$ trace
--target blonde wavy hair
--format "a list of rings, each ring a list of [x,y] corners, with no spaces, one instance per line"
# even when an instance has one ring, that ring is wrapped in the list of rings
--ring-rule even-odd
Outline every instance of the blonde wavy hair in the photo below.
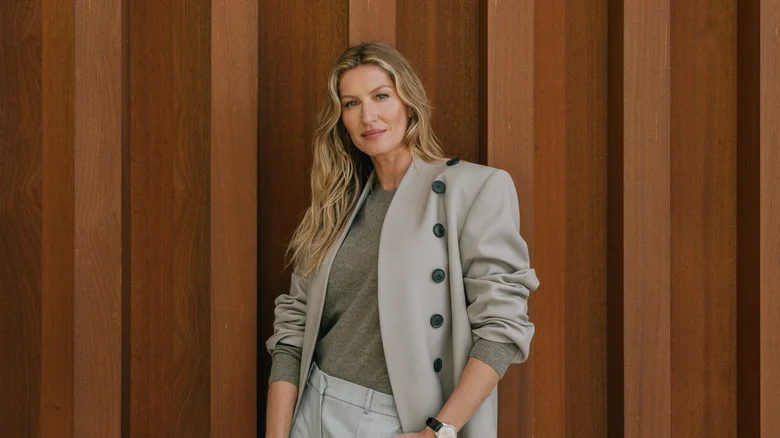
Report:
[[[388,45],[380,42],[368,42],[351,47],[344,51],[330,72],[327,84],[328,91],[318,114],[312,143],[313,149],[313,165],[311,173],[311,204],[294,234],[287,251],[288,262],[304,277],[314,272],[324,260],[327,252],[347,225],[351,214],[373,169],[373,161],[353,144],[346,128],[341,119],[342,106],[339,93],[339,83],[344,72],[363,65],[374,65],[385,71],[394,83],[399,97],[412,110],[404,140],[404,146],[408,148],[414,158],[420,158],[428,162],[444,160],[444,155],[431,127],[431,108],[422,84],[406,59],[397,51]]]

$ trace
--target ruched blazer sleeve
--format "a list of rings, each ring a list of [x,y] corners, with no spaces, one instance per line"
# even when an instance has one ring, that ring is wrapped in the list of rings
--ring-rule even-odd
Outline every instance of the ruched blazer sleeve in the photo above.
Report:
[[[460,253],[468,316],[474,336],[496,342],[516,344],[521,349],[513,362],[518,363],[527,359],[535,326],[529,321],[527,303],[530,292],[540,286],[535,273],[530,267],[527,245],[519,233],[519,212],[517,196],[514,184],[509,174],[502,170],[497,170],[487,179],[478,193],[465,218],[460,239]]]

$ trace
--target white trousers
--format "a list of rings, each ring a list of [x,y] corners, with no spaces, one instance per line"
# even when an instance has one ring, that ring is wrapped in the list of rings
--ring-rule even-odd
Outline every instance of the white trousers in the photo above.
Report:
[[[309,378],[303,393],[301,403],[292,426],[291,438],[390,438],[403,433],[393,396],[375,391],[344,380],[329,376],[323,372],[313,363]]]

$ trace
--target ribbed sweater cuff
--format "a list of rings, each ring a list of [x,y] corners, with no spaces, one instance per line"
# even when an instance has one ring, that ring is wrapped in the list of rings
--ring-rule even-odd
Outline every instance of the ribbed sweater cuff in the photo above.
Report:
[[[287,381],[299,387],[300,370],[301,364],[300,354],[296,354],[290,351],[286,348],[278,348],[273,351],[272,358],[272,365],[269,380],[269,384],[278,381]]]
[[[470,355],[490,365],[499,375],[502,379],[513,359],[519,351],[519,346],[509,343],[503,343],[490,341],[480,338],[475,343],[471,350]]]

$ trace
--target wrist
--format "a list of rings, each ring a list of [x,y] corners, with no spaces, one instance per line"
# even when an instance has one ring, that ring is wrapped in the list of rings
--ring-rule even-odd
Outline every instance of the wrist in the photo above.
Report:
[[[430,427],[426,426],[421,433],[421,437],[424,438],[436,438],[436,434],[435,433]]]

